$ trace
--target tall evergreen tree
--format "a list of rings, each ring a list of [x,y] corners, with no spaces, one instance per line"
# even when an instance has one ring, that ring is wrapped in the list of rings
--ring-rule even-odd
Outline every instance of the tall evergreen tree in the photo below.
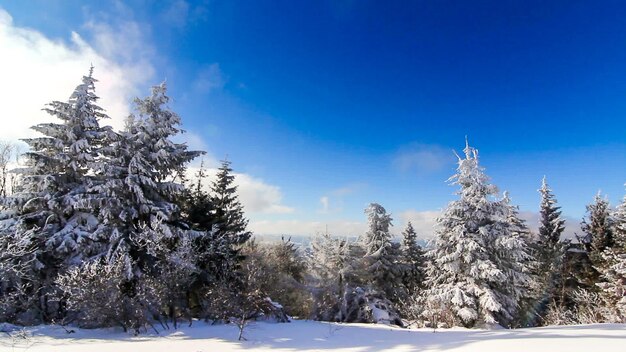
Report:
[[[244,280],[254,279],[254,275],[248,275],[242,271],[242,264],[245,258],[242,252],[242,245],[248,241],[252,234],[247,228],[248,221],[245,217],[243,207],[239,200],[230,161],[223,161],[208,193],[203,192],[200,179],[196,186],[195,195],[191,197],[195,202],[190,209],[189,216],[196,228],[205,232],[196,237],[194,244],[196,255],[196,264],[198,268],[198,276],[194,282],[194,289],[205,314],[212,315],[217,313],[212,311],[219,308],[213,301],[221,299],[219,296],[229,295],[233,300],[247,299],[240,296],[255,284]],[[202,292],[207,290],[221,293],[202,296]],[[199,179],[204,177],[204,172],[201,167]]]
[[[539,255],[539,259],[547,272],[556,272],[560,271],[560,266],[564,252],[564,244],[560,241],[565,228],[565,221],[561,216],[561,211],[553,194],[547,183],[546,176],[542,181],[542,185],[539,191],[541,195],[540,214],[540,222],[537,242],[540,249]]]
[[[236,192],[238,187],[233,184],[235,176],[232,174],[231,161],[223,160],[216,176],[216,180],[212,183],[211,190],[211,202],[214,208],[214,225],[217,237],[221,237],[225,238],[234,245],[238,245],[243,243],[251,237],[251,232],[247,230],[248,221],[244,215],[243,207],[239,201]]]
[[[602,266],[602,252],[606,249],[613,246],[612,221],[610,206],[607,197],[601,197],[599,192],[595,197],[593,203],[586,206],[587,212],[587,217],[582,220],[581,227],[585,234],[582,240],[586,247],[591,259],[595,266]]]
[[[478,151],[466,145],[464,158],[459,157],[457,173],[448,180],[460,187],[458,193],[459,199],[451,202],[437,220],[436,234],[432,249],[429,253],[427,293],[429,310],[425,312],[425,316],[432,316],[434,312],[453,323],[468,326],[499,323],[507,325],[515,318],[519,298],[524,288],[519,285],[526,279],[522,269],[515,262],[523,259],[527,255],[525,246],[513,230],[508,218],[511,213],[506,201],[496,199],[497,188],[488,182],[488,178],[478,163]]]
[[[364,258],[366,267],[368,280],[374,289],[384,292],[387,296],[392,301],[404,296],[404,294],[399,292],[401,284],[402,270],[398,262],[398,247],[391,242],[391,235],[389,229],[392,224],[392,218],[386,211],[384,207],[376,203],[372,203],[365,209],[368,219],[368,230],[362,238],[361,242],[364,248],[365,254]]]
[[[425,253],[421,246],[417,242],[417,235],[410,220],[403,232],[402,247],[402,253],[403,261],[406,266],[403,277],[403,285],[407,288],[409,295],[415,295],[419,290],[423,288],[426,277],[425,266],[426,266]]]
[[[187,241],[184,237],[189,235],[180,224],[180,210],[178,204],[183,194],[182,176],[189,161],[202,153],[195,151],[187,151],[187,145],[173,142],[172,138],[182,132],[180,128],[180,117],[168,107],[169,98],[166,94],[166,87],[164,83],[152,88],[152,93],[148,98],[135,100],[136,114],[128,120],[127,129],[121,133],[121,137],[109,151],[107,164],[102,167],[99,172],[106,182],[96,188],[99,193],[106,195],[99,213],[101,223],[97,232],[98,237],[106,240],[109,249],[105,252],[108,263],[116,263],[120,261],[124,263],[125,281],[122,286],[123,296],[131,298],[138,297],[137,292],[145,291],[141,286],[147,278],[157,276],[160,268],[171,265],[169,253],[175,252],[178,245]],[[146,314],[154,314],[159,307],[150,306],[150,302],[145,302]]]
[[[499,237],[496,243],[497,254],[508,279],[503,289],[508,291],[508,298],[509,310],[518,312],[510,323],[513,326],[527,327],[536,325],[536,301],[540,296],[541,289],[539,273],[542,269],[538,267],[533,248],[533,238],[524,220],[520,217],[518,207],[511,204],[508,192],[504,192],[503,204],[507,210],[506,219],[509,225],[509,230],[507,236]]]
[[[561,237],[565,228],[565,221],[561,216],[561,212],[554,195],[548,184],[545,176],[542,181],[542,185],[538,192],[541,194],[540,213],[540,222],[537,240],[534,247],[538,264],[543,270],[544,275],[542,279],[544,296],[544,305],[553,301],[559,304],[564,300],[564,263],[565,255],[568,245],[567,241],[561,241]]]
[[[184,219],[194,230],[204,232],[211,232],[214,221],[214,212],[210,194],[205,190],[204,185],[207,175],[204,160],[202,160],[201,164],[195,176],[195,183],[188,186],[185,190],[185,199],[183,203],[183,207]]]
[[[54,281],[59,272],[88,258],[94,254],[92,233],[98,222],[92,212],[92,204],[88,189],[94,181],[91,172],[102,161],[101,149],[114,134],[109,127],[100,127],[99,121],[107,117],[97,103],[98,98],[95,94],[95,80],[92,67],[88,76],[82,77],[82,83],[77,86],[67,102],[53,101],[43,110],[61,122],[39,124],[31,128],[44,136],[22,140],[31,147],[26,154],[26,167],[18,171],[22,177],[14,195],[7,200],[12,219],[3,226],[3,233],[20,238],[21,243],[28,243],[25,253],[32,258],[21,261],[31,263],[28,278],[24,283],[33,298],[37,296],[35,309],[40,320],[50,320],[63,309],[62,305],[55,304],[56,308],[49,307],[49,295],[54,289]]]
[[[613,312],[613,316],[607,317],[609,321],[618,322],[626,322],[626,196],[613,214],[614,223],[613,232],[613,246],[605,250],[602,256],[605,265],[599,268],[603,281],[597,284],[602,291],[602,295],[608,306]]]

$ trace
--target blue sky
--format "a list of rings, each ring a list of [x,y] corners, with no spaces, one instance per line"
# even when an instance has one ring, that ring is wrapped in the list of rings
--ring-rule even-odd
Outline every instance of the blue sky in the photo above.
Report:
[[[45,40],[60,46],[80,62],[96,62],[96,76],[104,82],[114,77],[125,82],[116,89],[99,89],[102,98],[109,90],[127,104],[133,94],[146,95],[148,86],[166,79],[174,101],[172,107],[182,116],[191,146],[205,148],[213,161],[227,156],[240,176],[252,229],[260,233],[311,233],[328,225],[330,231],[352,235],[364,229],[363,208],[371,201],[379,202],[394,214],[398,231],[409,218],[421,224],[416,227],[427,233],[437,212],[453,199],[455,189],[444,182],[454,171],[454,151],[463,149],[465,136],[480,152],[482,162],[495,184],[507,191],[530,220],[538,209],[540,179],[546,175],[573,229],[600,188],[614,205],[623,197],[626,168],[626,4],[618,1],[219,1],[178,1],[100,1],[85,5],[78,1],[10,1],[0,5],[12,20],[8,27],[40,33],[43,43],[20,42],[22,46],[41,45],[30,54],[45,57]],[[51,63],[42,62],[49,67],[36,77],[46,81]],[[76,83],[81,74],[73,72],[66,80]],[[124,107],[114,107],[109,112],[124,112]],[[72,32],[79,34],[81,42],[72,39]]]

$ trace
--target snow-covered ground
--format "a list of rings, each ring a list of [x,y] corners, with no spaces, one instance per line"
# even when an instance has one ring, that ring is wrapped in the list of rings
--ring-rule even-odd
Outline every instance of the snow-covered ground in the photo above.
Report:
[[[249,325],[245,334],[247,341],[237,341],[238,330],[235,326],[223,325],[211,326],[198,321],[191,327],[186,326],[178,330],[165,330],[160,335],[150,334],[134,337],[115,329],[86,330],[74,329],[76,333],[68,334],[62,327],[44,326],[27,328],[21,336],[10,337],[4,332],[0,338],[0,351],[76,351],[99,352],[103,351],[126,352],[144,351],[159,352],[187,351],[191,352],[260,351],[345,351],[357,352],[378,351],[493,351],[503,352],[522,351],[528,352],[555,351],[573,352],[578,351],[626,351],[626,325],[606,324],[509,330],[471,330],[458,328],[438,331],[433,333],[431,329],[403,329],[380,325],[352,324],[340,324],[306,321],[295,321],[291,323],[281,324],[259,322]]]

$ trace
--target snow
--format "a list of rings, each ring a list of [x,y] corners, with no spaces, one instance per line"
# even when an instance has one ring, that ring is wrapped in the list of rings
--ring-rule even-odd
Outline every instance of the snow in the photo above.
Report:
[[[623,351],[626,340],[626,324],[604,324],[564,326],[508,330],[504,329],[492,330],[454,328],[435,332],[431,329],[405,329],[383,325],[365,324],[344,324],[307,321],[295,321],[283,324],[264,322],[251,323],[244,333],[247,341],[237,341],[238,329],[233,325],[212,325],[196,321],[192,327],[185,326],[178,330],[164,330],[160,335],[146,334],[135,337],[116,329],[85,330],[72,328],[76,332],[69,334],[60,326],[40,326],[28,328],[13,339],[5,333],[0,333],[0,351],[54,351],[127,352],[142,351],[161,352],[184,351],[200,352],[217,351],[247,351],[252,352],[276,350],[283,351],[332,351],[354,352],[377,351],[508,351],[531,351],[535,352],[550,351]]]

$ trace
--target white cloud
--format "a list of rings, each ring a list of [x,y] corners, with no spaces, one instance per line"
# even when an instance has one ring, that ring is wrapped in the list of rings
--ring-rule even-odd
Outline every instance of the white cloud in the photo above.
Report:
[[[420,174],[430,173],[439,171],[454,163],[454,155],[452,151],[442,147],[434,145],[413,144],[401,149],[393,158],[392,163],[395,168],[402,172],[416,172]]]
[[[362,182],[355,182],[334,190],[330,193],[335,196],[339,197],[348,195],[353,194],[367,187],[367,184]]]
[[[359,236],[363,234],[367,231],[367,223],[365,219],[361,221],[356,221],[345,219],[322,221],[288,220],[271,220],[251,221],[249,227],[254,233],[264,235],[275,235],[282,234],[304,236],[314,235],[318,233],[323,233],[327,231],[333,235],[342,236]],[[435,221],[440,212],[438,211],[423,211],[407,210],[401,213],[391,229],[391,233],[397,238],[399,238],[406,225],[407,221],[411,221],[420,239],[430,239],[434,234],[434,227]]]
[[[325,196],[324,196],[320,198],[320,202],[322,206],[322,209],[319,210],[320,213],[324,214],[328,213],[329,207],[329,197]]]
[[[165,23],[177,29],[182,30],[189,26],[199,22],[207,21],[209,12],[208,8],[209,2],[208,0],[198,1],[194,1],[191,5],[189,1],[181,0],[177,0],[172,2],[161,12],[160,17]]]
[[[222,72],[218,63],[214,63],[200,69],[194,82],[193,86],[199,91],[205,93],[209,93],[209,92],[222,89],[226,83],[227,80]]]
[[[154,74],[154,69],[150,61],[153,55],[153,50],[142,33],[150,30],[135,22],[117,18],[114,23],[90,20],[83,27],[91,39],[88,43],[79,33],[72,32],[68,42],[51,39],[37,30],[15,26],[9,13],[0,8],[0,94],[3,98],[0,108],[0,121],[3,127],[0,131],[0,140],[14,141],[36,135],[29,127],[36,124],[55,120],[40,109],[53,100],[67,100],[83,75],[87,74],[91,64],[95,66],[94,76],[99,80],[96,86],[96,92],[101,98],[99,103],[113,119],[102,122],[121,129],[125,117],[130,113],[130,103],[133,97],[143,95],[140,90]],[[292,213],[294,209],[282,204],[282,194],[279,187],[267,184],[262,180],[246,174],[235,174],[235,181],[241,201],[248,213],[279,214]],[[221,89],[226,81],[218,64],[211,64],[201,71],[197,82],[198,88],[206,90]],[[195,150],[208,150],[202,136],[189,131],[179,138]],[[208,167],[217,167],[217,160],[209,155],[205,157]],[[122,17],[131,17],[122,5]],[[196,172],[198,168],[189,168],[190,176]]]
[[[361,222],[346,220],[337,220],[326,222],[295,220],[262,220],[260,221],[250,221],[249,229],[256,234],[265,235],[274,235],[281,234],[307,236],[327,232],[339,236],[358,236],[366,232],[367,226],[365,222]]]
[[[440,211],[425,211],[407,210],[399,213],[399,218],[400,222],[398,222],[394,229],[394,233],[399,236],[405,228],[409,220],[412,224],[419,238],[425,239],[429,239],[433,238],[435,229],[436,219],[441,213]]]
[[[569,216],[561,216],[565,221],[565,228],[564,232],[562,236],[563,239],[575,239],[577,234],[581,236],[582,232],[580,226],[581,221]],[[540,220],[540,215],[538,212],[522,211],[519,216],[524,220],[525,220],[527,225],[533,233],[537,233],[538,231]]]
[[[195,132],[185,131],[185,133],[179,134],[174,137],[174,141],[178,143],[184,143],[188,146],[189,150],[208,151],[208,146],[202,136]],[[211,163],[206,165],[217,165],[217,162],[215,158],[211,156],[208,156],[203,159],[212,161]]]
[[[254,213],[275,214],[283,214],[292,213],[295,209],[282,204],[282,194],[278,186],[270,185],[259,179],[246,174],[235,174],[235,183],[238,187],[239,198],[244,205],[246,211]]]
[[[393,230],[394,234],[399,235],[410,220],[417,233],[419,238],[429,239],[433,237],[435,232],[436,218],[442,213],[439,211],[424,211],[406,210],[399,214],[400,222],[397,223]],[[562,237],[566,239],[575,239],[576,234],[581,234],[580,225],[580,221],[568,216],[562,216],[565,220],[565,229]],[[525,211],[520,213],[520,217],[525,221],[531,232],[535,233],[538,231],[540,215],[536,212]]]
[[[152,77],[154,70],[149,61],[151,51],[145,43],[141,30],[135,22],[126,21],[113,25],[91,21],[84,27],[93,39],[89,44],[78,32],[72,32],[68,41],[54,40],[46,36],[37,30],[15,26],[9,13],[0,8],[0,78],[0,95],[3,99],[0,109],[0,119],[3,127],[0,131],[0,139],[14,141],[20,138],[32,137],[36,133],[28,128],[36,124],[54,120],[40,109],[53,100],[67,100],[74,89],[80,82],[82,76],[88,73],[90,65],[95,65],[94,75],[99,81],[96,86],[96,92],[101,98],[99,103],[113,119],[102,123],[112,125],[116,128],[122,127],[124,118],[129,114],[129,103],[134,96],[140,95],[139,89]]]
[[[166,23],[179,28],[183,28],[187,23],[190,10],[190,6],[188,2],[183,0],[178,0],[171,3],[169,7],[162,13],[162,17]]]
[[[234,184],[237,188],[237,192],[240,202],[244,207],[244,211],[248,214],[254,215],[259,214],[288,214],[294,212],[294,208],[287,206],[282,203],[282,193],[279,187],[274,185],[269,184],[260,179],[247,174],[239,173],[232,173],[235,177]],[[219,161],[210,154],[204,156],[207,177],[203,183],[204,188],[208,189],[218,170]],[[196,175],[199,169],[199,165],[195,165],[187,169],[187,178],[193,183],[197,181]]]
[[[359,182],[355,182],[339,188],[333,190],[322,196],[319,201],[321,204],[322,208],[317,211],[320,214],[337,214],[342,212],[343,210],[344,197],[355,193],[367,187],[366,183]]]

